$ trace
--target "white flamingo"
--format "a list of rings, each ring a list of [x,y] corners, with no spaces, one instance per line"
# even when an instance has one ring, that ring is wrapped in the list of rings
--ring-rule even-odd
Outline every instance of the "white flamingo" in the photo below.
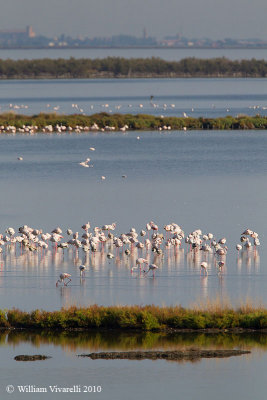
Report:
[[[204,261],[204,262],[201,263],[200,266],[201,267],[200,274],[202,274],[202,271],[204,275],[208,275],[208,269],[207,271],[208,266],[208,263]]]

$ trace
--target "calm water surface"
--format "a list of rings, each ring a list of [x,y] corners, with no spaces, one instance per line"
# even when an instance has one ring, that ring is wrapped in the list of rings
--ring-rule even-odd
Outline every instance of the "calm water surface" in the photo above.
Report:
[[[100,112],[115,113],[129,113],[134,114],[141,113],[157,115],[182,117],[185,112],[188,116],[197,117],[224,117],[229,114],[235,116],[240,114],[253,115],[258,114],[267,115],[267,79],[215,79],[211,78],[205,79],[195,78],[193,79],[124,79],[46,80],[0,80],[0,112],[11,111],[20,114],[37,114],[41,112],[56,112],[60,114],[91,114]]]
[[[8,334],[1,332],[0,341],[1,359],[6,361],[0,363],[0,388],[1,398],[27,399],[31,396],[42,399],[51,398],[80,398],[85,399],[91,397],[102,399],[136,399],[136,396],[160,399],[164,396],[170,397],[181,395],[183,399],[217,399],[221,400],[234,395],[239,396],[246,400],[253,398],[264,399],[266,388],[265,370],[266,360],[266,339],[265,335],[255,336],[219,335],[215,337],[211,335],[175,335],[168,337],[162,337],[158,334],[151,333],[143,335],[117,335],[116,340],[111,332],[107,335],[87,333],[57,335],[49,334],[36,334],[27,332],[17,333],[12,332]],[[251,350],[251,354],[225,359],[203,359],[197,362],[174,362],[145,360],[141,361],[113,360],[92,360],[88,358],[78,358],[77,354],[88,353],[97,351],[165,349],[182,349],[194,346],[205,348],[239,348]],[[70,387],[74,385],[81,385],[81,391],[86,386],[92,385],[101,386],[101,393],[52,394],[49,389],[49,385],[61,387]],[[41,354],[53,356],[46,361],[24,362],[18,362],[13,359],[17,354]],[[47,388],[49,393],[19,393],[18,385],[33,385]],[[12,395],[5,392],[6,384],[13,385],[15,390]]]
[[[18,307],[27,310],[38,308],[54,310],[67,305],[112,304],[202,304],[214,299],[238,304],[243,301],[267,304],[267,275],[265,269],[267,255],[266,238],[267,162],[266,158],[267,140],[265,131],[245,132],[171,132],[167,134],[152,132],[49,136],[0,136],[0,143],[0,222],[0,233],[10,226],[17,228],[24,224],[50,231],[59,224],[65,232],[67,227],[81,231],[80,226],[89,220],[94,227],[117,221],[116,233],[127,232],[133,225],[139,232],[151,218],[162,228],[165,223],[176,222],[188,233],[199,227],[205,232],[213,232],[217,239],[226,235],[229,249],[223,274],[218,276],[212,256],[208,258],[209,275],[201,278],[198,267],[204,255],[189,253],[185,245],[176,253],[166,251],[163,259],[147,255],[160,266],[155,277],[130,272],[138,253],[128,258],[111,246],[102,251],[86,257],[82,251],[34,253],[4,250],[0,260],[0,308]],[[69,394],[20,394],[17,385],[35,385],[39,387],[60,386],[102,386],[101,393],[89,395],[102,399],[168,398],[222,400],[226,398],[265,399],[266,336],[206,335],[185,335],[163,336],[152,333],[138,335],[86,333],[62,334],[0,332],[0,399],[41,398],[88,398],[89,393]],[[267,103],[265,80],[191,80],[59,81],[16,81],[0,82],[0,109],[32,114],[41,110],[73,113],[73,102],[89,114],[98,111],[115,112],[121,104],[120,112],[144,112],[179,116],[183,113],[207,116],[263,112]],[[189,363],[115,360],[111,361],[78,358],[77,354],[108,350],[161,349],[183,348],[189,346],[199,346],[207,348],[242,348],[252,350],[251,355]],[[235,248],[241,233],[247,226],[259,232],[262,245],[257,251],[243,251],[238,257]],[[43,354],[53,356],[48,360],[31,363],[17,362],[13,358],[19,354]],[[56,287],[55,283],[61,271],[72,273],[72,280],[68,287]],[[0,58],[36,58],[36,53],[10,54],[0,51]],[[78,162],[91,157],[92,168],[82,168]],[[87,267],[85,278],[80,278],[78,266],[83,262]],[[14,394],[8,394],[5,389],[7,384],[15,386]],[[106,251],[112,252],[117,256],[108,263]],[[165,52],[167,58],[177,60],[178,55]],[[17,156],[23,156],[23,162],[17,162]],[[90,152],[88,147],[96,147],[96,152]],[[102,55],[96,50],[94,58]],[[155,106],[150,103],[151,94]],[[107,180],[100,181],[103,174]]]
[[[224,57],[235,60],[240,59],[250,59],[254,58],[259,59],[267,59],[267,49],[15,49],[11,50],[5,49],[0,49],[0,58],[3,59],[14,59],[12,60],[23,59],[60,58],[67,59],[71,57],[76,58],[89,58],[93,59],[111,57],[136,58],[143,58],[158,57],[166,60],[173,61],[179,60],[190,57],[203,58],[209,58]]]
[[[127,232],[133,225],[139,232],[151,218],[162,228],[165,223],[176,222],[188,233],[200,227],[204,232],[212,231],[217,238],[226,236],[229,249],[223,274],[218,276],[213,259],[209,257],[209,276],[200,277],[199,266],[204,254],[188,253],[185,244],[177,253],[165,251],[165,257],[155,259],[149,254],[150,259],[159,265],[155,278],[129,272],[137,254],[128,258],[111,247],[105,249],[117,256],[109,262],[104,251],[85,257],[83,252],[67,252],[48,250],[46,254],[4,250],[0,260],[0,308],[18,307],[27,310],[38,308],[54,310],[73,304],[165,304],[200,305],[210,300],[229,301],[236,305],[247,299],[251,302],[267,304],[266,241],[267,162],[266,158],[267,140],[266,131],[223,132],[194,132],[162,133],[154,132],[68,135],[0,136],[1,233],[9,226],[17,228],[24,224],[50,231],[59,224],[65,232],[67,227],[81,231],[80,226],[89,220],[94,227],[117,221],[116,233]],[[35,394],[19,393],[17,385],[32,385],[49,388],[50,384],[62,387],[80,386],[101,386],[102,392],[89,396],[106,400],[149,398],[160,400],[165,396],[186,399],[223,399],[236,397],[248,400],[265,398],[266,339],[264,335],[239,337],[231,336],[187,335],[163,336],[153,333],[134,335],[107,333],[37,334],[27,332],[0,332],[0,399],[56,398],[88,398],[88,393],[66,394],[43,393]],[[251,349],[250,355],[225,359],[204,360],[194,363],[181,363],[161,361],[94,360],[77,357],[77,354],[108,350],[183,348],[189,346]],[[241,233],[247,226],[259,232],[262,244],[258,251],[245,251],[238,257],[235,248]],[[32,363],[14,361],[17,354],[45,354],[53,358]],[[55,283],[61,271],[72,273],[72,280],[68,287],[56,287]],[[91,157],[92,168],[82,168],[78,162]],[[83,262],[87,267],[85,278],[80,278],[78,266]],[[7,385],[14,385],[14,394],[8,394],[5,389]],[[23,156],[23,162],[17,161],[17,156]],[[94,152],[89,152],[89,147],[96,147]],[[107,180],[100,180],[103,174]]]
[[[108,262],[105,251],[85,256],[83,251],[55,252],[50,250],[45,254],[13,252],[4,251],[1,257],[0,298],[2,308],[14,306],[30,310],[34,308],[56,309],[72,304],[175,304],[190,305],[216,298],[237,304],[248,299],[253,302],[267,304],[267,284],[265,231],[267,190],[266,185],[267,163],[266,157],[267,139],[265,131],[226,132],[196,132],[163,134],[152,132],[138,132],[140,141],[134,131],[125,135],[117,133],[107,134],[68,135],[0,136],[1,229],[2,233],[8,226],[18,227],[25,224],[50,232],[57,225],[61,226],[67,240],[66,229],[70,226],[74,231],[81,231],[81,225],[89,220],[94,227],[117,222],[116,234],[127,232],[133,225],[139,233],[152,218],[159,226],[161,231],[166,223],[177,222],[187,234],[198,228],[206,232],[213,232],[217,239],[226,236],[229,249],[224,274],[219,277],[215,268],[213,258],[209,259],[209,277],[200,277],[199,267],[204,255],[188,253],[185,245],[176,253],[166,251],[164,258],[150,254],[142,254],[160,266],[155,278],[129,272],[139,254],[127,258],[122,251],[118,254],[110,242],[106,247],[106,252],[111,251],[116,257]],[[262,245],[257,252],[245,251],[238,257],[234,246],[239,242],[240,234],[247,226],[260,234]],[[67,287],[54,287],[60,271],[72,274],[72,283]],[[82,168],[78,163],[90,156],[93,168]],[[80,279],[78,266],[83,262],[87,268],[85,279]],[[23,156],[23,162],[17,162],[17,156]],[[96,147],[94,152],[89,152],[89,147]],[[106,177],[105,181],[100,180],[102,175]]]

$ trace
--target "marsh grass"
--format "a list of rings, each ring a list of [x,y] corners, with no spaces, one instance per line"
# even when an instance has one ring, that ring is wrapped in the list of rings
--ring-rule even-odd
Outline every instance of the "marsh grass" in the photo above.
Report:
[[[256,330],[267,329],[267,309],[261,306],[255,306],[251,303],[247,302],[234,309],[230,304],[221,304],[218,302],[210,302],[202,307],[184,308],[180,306],[163,307],[152,305],[141,306],[137,305],[131,306],[103,306],[93,305],[87,308],[83,307],[72,306],[68,308],[63,308],[59,311],[53,311],[35,310],[31,312],[26,312],[15,308],[7,311],[0,311],[0,327],[4,328],[51,329],[67,330],[76,329],[108,329],[131,330],[153,331],[170,330],[188,330],[217,329],[221,330],[232,329],[251,329]]]
[[[48,125],[52,125],[56,131],[56,125],[63,125],[74,129],[77,125],[83,127],[89,127],[96,123],[101,128],[107,126],[111,126],[118,130],[128,124],[128,130],[156,130],[165,126],[171,126],[172,129],[181,130],[185,128],[189,130],[234,130],[267,129],[267,117],[258,115],[252,116],[240,116],[234,117],[230,116],[214,118],[205,118],[201,117],[197,118],[164,117],[164,118],[152,115],[140,114],[133,115],[131,114],[115,114],[101,113],[90,115],[73,114],[71,115],[62,115],[54,113],[42,113],[30,116],[18,114],[11,112],[0,114],[0,124],[5,126],[10,125],[20,129],[25,125],[29,125],[38,126],[38,132]]]

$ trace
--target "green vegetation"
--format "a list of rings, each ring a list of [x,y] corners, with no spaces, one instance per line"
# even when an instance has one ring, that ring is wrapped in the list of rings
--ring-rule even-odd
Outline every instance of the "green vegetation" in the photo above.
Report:
[[[0,114],[0,133],[14,133],[13,130],[6,130],[7,126],[15,127],[16,131],[20,128],[22,133],[30,131],[23,130],[25,126],[30,126],[34,127],[31,133],[42,131],[50,124],[55,132],[63,125],[66,129],[60,132],[68,131],[69,129],[74,130],[78,127],[87,131],[92,130],[91,128],[94,124],[98,125],[99,130],[112,126],[114,130],[118,130],[126,125],[128,126],[127,130],[145,130],[166,129],[168,128],[178,130],[186,129],[191,130],[216,130],[267,129],[267,117],[259,115],[253,116],[239,116],[235,117],[229,116],[217,118],[202,118],[204,117],[194,118],[164,117],[141,114],[134,115],[130,114],[112,114],[102,113],[90,115],[72,114],[74,115],[62,115],[54,113],[46,114],[42,113],[30,116],[15,114],[13,112]]]
[[[149,331],[180,330],[187,329],[192,330],[215,329],[219,330],[232,329],[249,329],[256,330],[267,329],[267,310],[261,307],[256,308],[248,306],[244,306],[237,309],[225,306],[209,307],[203,310],[197,309],[185,309],[180,306],[170,307],[160,307],[152,305],[144,306],[111,306],[107,307],[94,305],[87,308],[79,308],[74,306],[67,309],[63,308],[59,311],[52,312],[41,310],[37,310],[30,312],[25,312],[17,309],[13,309],[6,312],[1,311],[0,328],[15,328],[59,330],[80,329],[109,329]]]
[[[224,58],[205,59],[187,58],[180,61],[166,61],[159,58],[136,58],[126,59],[118,57],[108,57],[104,59],[55,59],[13,60],[9,59],[5,60],[0,59],[0,79],[40,79],[51,78],[64,79],[99,78],[142,78],[165,77],[169,78],[186,77],[267,77],[267,61],[254,59],[248,60],[231,60]]]
[[[23,343],[29,343],[37,348],[43,345],[52,345],[60,346],[65,349],[67,348],[73,351],[80,349],[90,349],[94,351],[115,349],[128,350],[161,348],[162,349],[180,349],[193,347],[204,348],[224,348],[229,349],[233,348],[252,347],[267,350],[267,333],[262,331],[250,332],[245,331],[241,332],[232,332],[224,330],[216,333],[199,331],[189,332],[156,331],[130,330],[74,330],[49,330],[45,329],[41,330],[17,329],[5,330],[7,329],[0,329],[0,347],[8,345],[16,346]]]

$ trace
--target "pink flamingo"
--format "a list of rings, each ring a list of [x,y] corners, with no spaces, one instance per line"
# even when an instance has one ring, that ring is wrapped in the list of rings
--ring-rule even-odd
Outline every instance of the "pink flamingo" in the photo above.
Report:
[[[145,272],[146,276],[151,269],[153,273],[153,279],[155,276],[155,270],[159,268],[158,267],[156,264],[150,264],[148,269],[149,270]]]
[[[56,286],[58,286],[58,283],[62,282],[62,283],[64,282],[64,287],[65,286],[67,286],[67,284],[71,281],[70,276],[71,278],[71,274],[65,273],[61,273],[57,282],[56,281]],[[64,280],[65,282],[65,279],[69,279],[67,283],[65,283]]]
[[[143,258],[138,258],[136,261],[136,266],[134,267],[132,267],[131,271],[132,273],[134,269],[138,269],[138,265],[141,271],[141,265],[146,264],[148,264],[148,260],[147,260]]]

